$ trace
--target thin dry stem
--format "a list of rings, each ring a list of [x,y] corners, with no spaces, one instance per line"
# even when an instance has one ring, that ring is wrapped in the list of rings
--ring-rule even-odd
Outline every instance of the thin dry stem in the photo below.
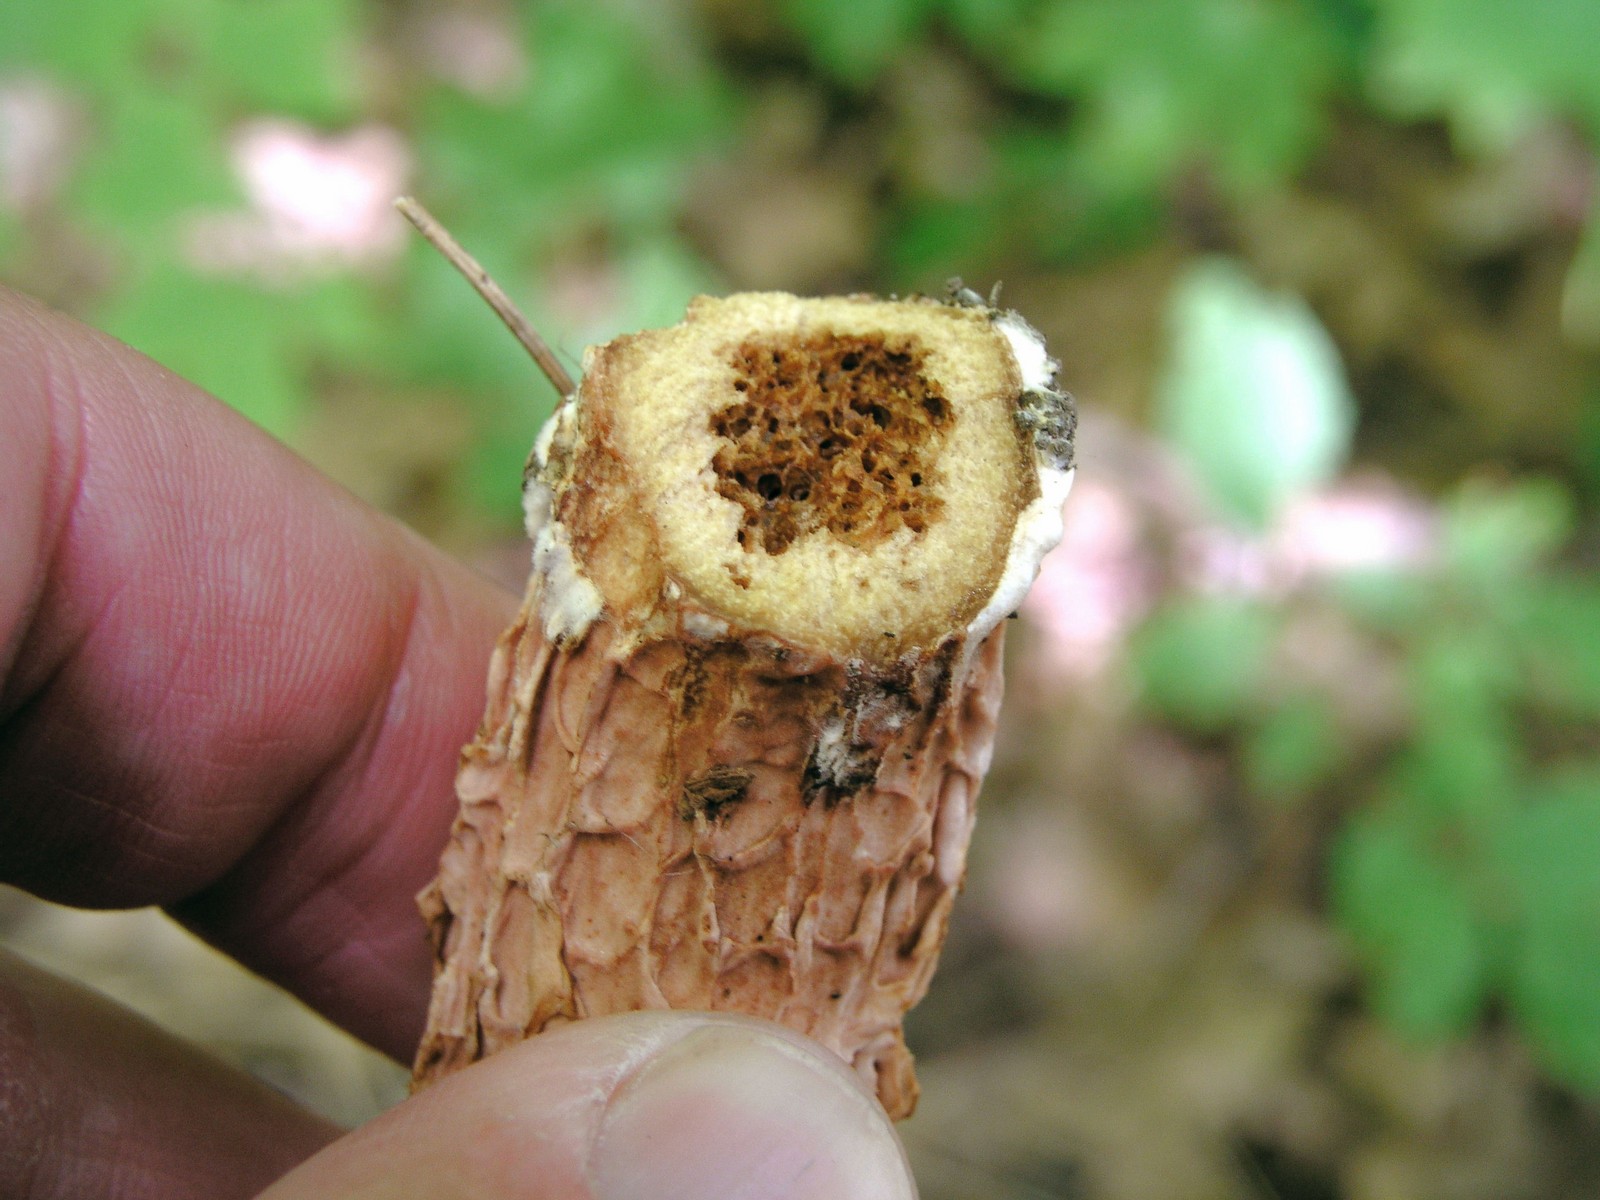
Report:
[[[466,251],[424,206],[409,195],[395,199],[394,206],[467,280],[496,313],[533,359],[561,396],[570,396],[575,390],[575,383],[549,346],[477,260]]]

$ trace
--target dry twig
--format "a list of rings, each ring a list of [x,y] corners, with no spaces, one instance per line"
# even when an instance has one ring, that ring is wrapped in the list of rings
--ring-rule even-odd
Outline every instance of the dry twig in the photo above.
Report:
[[[565,398],[575,392],[575,383],[543,338],[526,319],[514,303],[471,254],[467,252],[427,209],[412,197],[403,196],[396,199],[395,207],[470,283],[527,351],[560,395]]]

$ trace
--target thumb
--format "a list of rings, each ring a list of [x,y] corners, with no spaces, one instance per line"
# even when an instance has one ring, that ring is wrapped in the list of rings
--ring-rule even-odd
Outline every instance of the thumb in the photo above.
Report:
[[[853,1200],[914,1200],[916,1193],[900,1144],[885,1114],[843,1063],[814,1043],[775,1025],[727,1015],[651,1012],[581,1021],[557,1028],[444,1079],[314,1156],[269,1189],[259,1200],[381,1200],[426,1196],[433,1200]]]

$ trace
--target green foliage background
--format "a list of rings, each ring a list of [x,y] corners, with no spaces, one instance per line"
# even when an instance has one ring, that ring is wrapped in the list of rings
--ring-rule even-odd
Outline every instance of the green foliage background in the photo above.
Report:
[[[839,179],[865,199],[850,252],[799,286],[907,291],[1004,276],[1035,297],[1070,279],[1140,279],[1153,259],[1165,263],[1148,390],[1128,411],[1189,460],[1224,523],[1265,529],[1292,499],[1361,463],[1396,470],[1439,498],[1443,532],[1439,561],[1415,572],[1349,575],[1313,597],[1168,594],[1131,644],[1125,666],[1143,716],[1226,753],[1248,793],[1270,806],[1324,805],[1336,817],[1325,855],[1326,905],[1365,970],[1367,1001],[1395,1031],[1423,1043],[1467,1036],[1491,1014],[1507,1012],[1552,1078],[1591,1096],[1600,1091],[1600,591],[1593,574],[1600,461],[1600,69],[1600,6],[1586,0],[867,0],[585,0],[491,6],[526,65],[508,85],[471,90],[433,70],[417,41],[424,16],[451,6],[369,0],[57,0],[0,6],[0,84],[42,81],[68,100],[78,129],[61,184],[43,203],[0,209],[0,271],[170,364],[291,443],[348,392],[380,393],[395,410],[444,395],[472,426],[440,500],[469,543],[515,523],[514,483],[533,427],[553,398],[458,278],[419,242],[385,268],[328,268],[274,279],[202,269],[183,250],[186,220],[244,203],[227,155],[228,135],[247,117],[288,117],[330,135],[373,121],[399,129],[416,155],[415,189],[566,353],[625,328],[671,322],[692,293],[758,284],[717,232],[750,164],[778,158],[797,177]],[[1529,147],[1553,143],[1588,172],[1525,240],[1558,262],[1545,321],[1560,380],[1514,378],[1493,415],[1427,417],[1448,387],[1366,354],[1336,284],[1295,295],[1294,255],[1322,254],[1308,197],[1361,190],[1362,146],[1435,164],[1442,175],[1514,179]],[[1399,667],[1407,696],[1403,726],[1358,754],[1325,688],[1273,674],[1297,604],[1329,604]],[[1442,200],[1425,211],[1384,213],[1437,280],[1514,259],[1440,236]],[[552,302],[575,267],[604,270],[606,300],[580,314]],[[777,145],[769,117],[808,112],[812,139]]]

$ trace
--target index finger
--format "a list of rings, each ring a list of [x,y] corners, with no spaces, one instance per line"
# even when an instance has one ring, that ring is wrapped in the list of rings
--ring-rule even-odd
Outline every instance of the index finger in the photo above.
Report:
[[[112,340],[0,288],[0,651],[0,879],[58,901],[89,906],[166,905],[205,937],[382,1050],[407,1056],[421,1025],[431,967],[413,896],[431,874],[453,815],[453,767],[482,710],[484,666],[514,599],[338,488],[253,426],[183,380]]]

